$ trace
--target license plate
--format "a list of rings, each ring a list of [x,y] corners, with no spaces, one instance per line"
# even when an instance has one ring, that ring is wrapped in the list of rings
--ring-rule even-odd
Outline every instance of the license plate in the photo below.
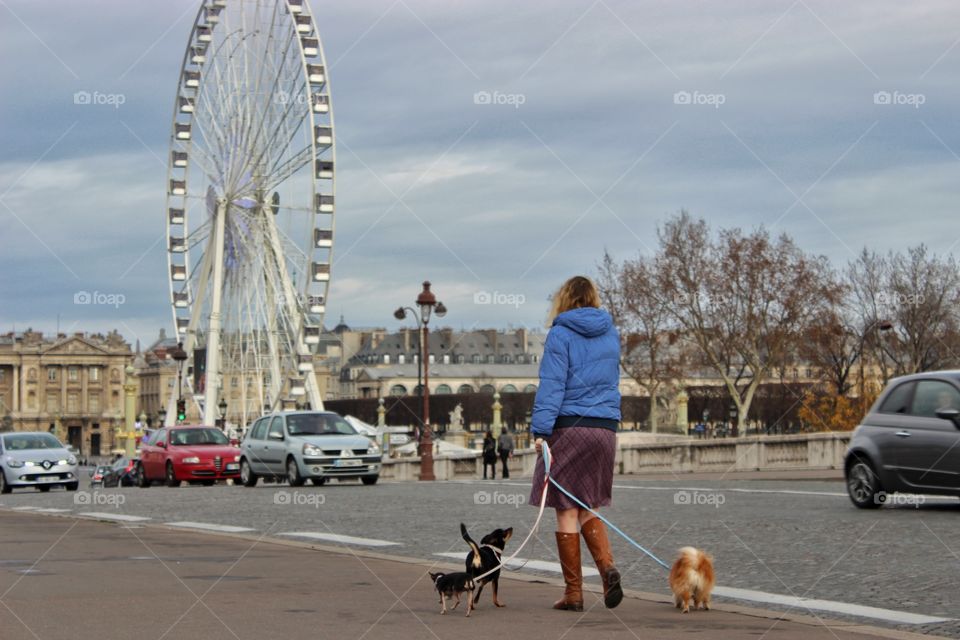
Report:
[[[43,476],[39,477],[39,482],[54,482],[59,481],[59,477],[51,476]]]
[[[336,462],[335,466],[340,467],[354,467],[362,465],[362,461],[357,459],[341,459]]]
[[[226,470],[229,471],[233,471],[238,469],[239,467],[240,466],[236,463],[230,463],[226,465]]]

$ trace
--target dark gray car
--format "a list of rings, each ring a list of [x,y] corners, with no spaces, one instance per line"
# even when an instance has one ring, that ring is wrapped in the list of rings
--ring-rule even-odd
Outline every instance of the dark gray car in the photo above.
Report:
[[[853,433],[845,460],[845,474],[848,492],[855,505],[861,508],[875,508],[884,504],[892,493],[960,495],[960,371],[943,371],[910,375],[892,380]]]

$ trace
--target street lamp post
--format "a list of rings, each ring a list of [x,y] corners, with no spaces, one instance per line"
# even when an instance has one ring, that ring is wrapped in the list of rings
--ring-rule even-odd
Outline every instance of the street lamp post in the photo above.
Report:
[[[416,300],[416,306],[419,310],[419,314],[412,308],[402,306],[395,311],[394,316],[402,321],[406,316],[408,309],[417,321],[420,337],[420,365],[423,371],[423,380],[421,385],[422,397],[423,424],[420,435],[419,448],[421,463],[420,480],[427,481],[435,480],[433,469],[432,440],[429,411],[429,359],[428,325],[431,314],[435,313],[437,317],[443,317],[446,313],[446,308],[442,302],[438,302],[430,289],[431,283],[424,280],[422,290]]]
[[[220,422],[219,426],[222,431],[225,431],[226,427],[226,422],[227,410],[228,406],[225,398],[221,397],[220,401],[218,405],[219,412],[220,418],[219,422]]]
[[[182,384],[182,375],[183,363],[188,359],[188,355],[183,348],[183,342],[178,342],[176,348],[171,351],[170,356],[177,362],[178,372],[178,387],[177,410],[179,413],[183,405]]]
[[[864,357],[865,345],[868,335],[875,329],[879,329],[879,331],[884,332],[893,328],[892,323],[887,320],[881,319],[876,319],[864,329],[861,344],[859,358],[859,396],[860,414],[866,413],[866,398]]]

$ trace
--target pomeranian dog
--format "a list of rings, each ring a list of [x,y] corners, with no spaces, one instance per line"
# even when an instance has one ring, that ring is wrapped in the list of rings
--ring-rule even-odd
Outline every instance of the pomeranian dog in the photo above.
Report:
[[[684,547],[679,550],[679,554],[673,565],[669,575],[669,584],[674,596],[675,606],[684,613],[689,613],[691,598],[695,609],[702,607],[706,610],[710,610],[710,597],[715,584],[714,568],[712,558],[702,550],[691,547]]]

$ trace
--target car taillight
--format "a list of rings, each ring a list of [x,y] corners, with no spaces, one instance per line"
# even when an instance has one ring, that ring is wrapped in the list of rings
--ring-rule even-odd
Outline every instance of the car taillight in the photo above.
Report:
[[[133,462],[129,463],[125,470],[125,472],[130,472],[133,470],[134,466]]]

